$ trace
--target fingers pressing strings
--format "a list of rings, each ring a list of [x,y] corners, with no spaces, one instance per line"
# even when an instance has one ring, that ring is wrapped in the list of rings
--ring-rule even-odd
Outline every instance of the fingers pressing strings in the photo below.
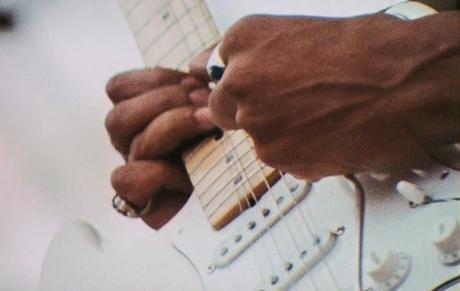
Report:
[[[163,68],[153,68],[149,69],[135,70],[119,74],[113,77],[106,85],[106,92],[114,104],[116,104],[122,101],[144,93],[147,91],[167,85],[178,84],[188,75],[182,72]]]
[[[107,116],[105,125],[110,136],[112,143],[117,150],[124,154],[128,153],[131,142],[135,135],[142,131],[148,124],[162,113],[174,108],[186,106],[188,103],[187,92],[183,89],[176,85],[166,86],[146,92],[135,98],[125,100],[119,103],[111,110]]]
[[[181,84],[168,85],[145,92],[133,98],[122,100],[107,115],[105,124],[110,136],[112,143],[117,150],[124,155],[127,155],[133,138],[139,133],[153,120],[162,113],[172,109],[186,106],[190,106],[194,108],[206,106],[208,101],[209,89],[205,87],[203,81],[191,76],[182,79]]]
[[[212,131],[215,127],[210,120],[202,118],[196,118],[195,111],[192,107],[181,107],[165,112],[152,121],[143,132],[136,136],[131,145],[129,156],[129,160],[134,160],[165,157],[179,148],[185,142]]]

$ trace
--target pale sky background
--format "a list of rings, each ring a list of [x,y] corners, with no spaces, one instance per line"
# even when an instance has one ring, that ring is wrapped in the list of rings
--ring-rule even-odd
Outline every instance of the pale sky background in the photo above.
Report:
[[[108,239],[123,242],[146,234],[149,230],[141,223],[124,218],[111,209],[110,200],[113,194],[109,180],[111,170],[122,162],[121,158],[112,150],[103,125],[104,118],[111,106],[104,92],[104,86],[109,77],[117,72],[141,66],[141,60],[116,0],[32,0],[8,1],[17,12],[17,26],[10,32],[0,32],[0,287],[2,291],[25,291],[38,289],[40,265],[52,236],[64,222],[82,217],[96,226]],[[4,6],[6,1],[0,1]]]

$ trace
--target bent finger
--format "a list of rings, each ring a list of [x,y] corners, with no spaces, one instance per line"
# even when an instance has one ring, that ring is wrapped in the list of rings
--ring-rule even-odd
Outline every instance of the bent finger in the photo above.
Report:
[[[113,146],[123,154],[127,154],[132,140],[136,134],[140,132],[154,119],[162,113],[173,108],[185,106],[188,103],[187,92],[177,85],[171,85],[149,91],[135,98],[125,100],[116,105],[109,113],[106,118],[105,126],[110,136]]]
[[[160,192],[164,190],[175,191],[183,194],[192,192],[193,187],[183,166],[178,163],[167,161],[132,161],[114,170],[111,180],[113,186],[118,196],[138,209],[144,208],[148,203],[151,198],[153,201],[152,206],[152,210],[154,210]]]
[[[215,89],[210,93],[209,100],[209,105],[211,112],[212,119],[215,124],[221,128],[229,130],[239,128],[239,127],[236,121],[237,109],[237,105],[233,98],[225,92],[227,91],[220,85],[224,83],[219,83]]]
[[[174,84],[179,84],[183,78],[187,76],[186,73],[175,70],[157,67],[158,68],[140,69],[118,74],[109,80],[106,86],[106,92],[114,104],[145,92],[162,86]]]
[[[201,111],[188,106],[174,109],[163,113],[153,120],[143,132],[136,137],[131,145],[129,158],[130,160],[139,159],[146,159],[166,156],[180,147],[185,141],[189,141],[214,129],[215,125],[209,120],[205,118],[198,118],[197,116]]]

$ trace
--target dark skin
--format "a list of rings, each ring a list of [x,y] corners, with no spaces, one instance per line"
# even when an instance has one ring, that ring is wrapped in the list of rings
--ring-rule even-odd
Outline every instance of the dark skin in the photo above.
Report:
[[[222,39],[220,53],[228,67],[213,93],[207,89],[205,67],[209,53],[205,52],[190,64],[190,74],[158,68],[129,72],[114,77],[107,85],[107,92],[115,106],[108,116],[106,124],[113,144],[127,159],[127,163],[113,172],[112,183],[118,195],[140,209],[154,196],[155,205],[142,219],[150,226],[157,229],[170,219],[184,204],[193,188],[180,158],[183,145],[188,141],[211,131],[217,126],[224,129],[243,129],[253,138],[258,156],[269,165],[307,179],[316,180],[326,176],[385,170],[416,164],[426,159],[430,150],[460,140],[459,99],[460,77],[459,12],[449,12],[409,22],[382,15],[336,20],[293,17],[254,16],[243,19],[228,30]]]

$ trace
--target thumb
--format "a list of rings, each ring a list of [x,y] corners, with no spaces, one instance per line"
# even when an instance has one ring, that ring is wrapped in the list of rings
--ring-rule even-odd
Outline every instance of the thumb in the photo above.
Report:
[[[210,78],[207,71],[207,64],[211,54],[215,46],[214,44],[213,46],[205,50],[196,56],[189,64],[189,68],[190,74],[199,78],[206,81],[210,81]]]

